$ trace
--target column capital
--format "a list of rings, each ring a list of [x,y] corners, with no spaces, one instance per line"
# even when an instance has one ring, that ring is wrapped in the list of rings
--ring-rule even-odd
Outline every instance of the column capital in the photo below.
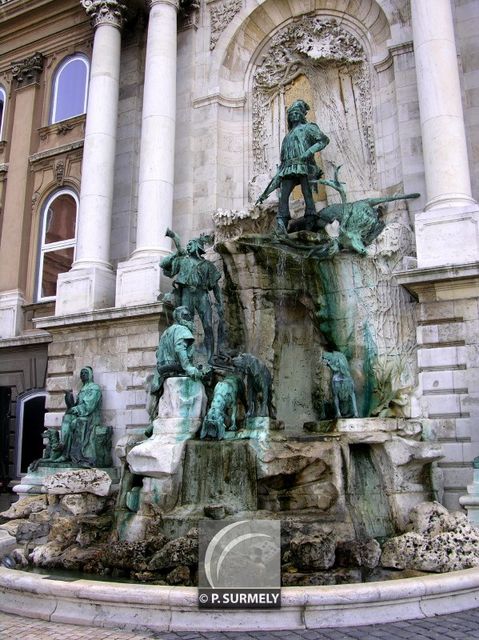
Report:
[[[39,77],[43,70],[44,62],[44,56],[38,52],[19,61],[13,62],[11,66],[11,72],[13,77],[17,82],[19,86],[26,86],[34,83],[38,81]]]
[[[91,19],[93,27],[95,28],[102,24],[109,24],[120,29],[122,26],[124,21],[127,8],[125,4],[119,0],[80,0],[81,4]]]

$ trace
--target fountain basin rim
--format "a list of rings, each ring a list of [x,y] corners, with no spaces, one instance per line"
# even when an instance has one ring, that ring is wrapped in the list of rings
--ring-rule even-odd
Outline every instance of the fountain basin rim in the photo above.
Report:
[[[77,579],[73,581],[51,580],[47,576],[0,568],[0,611],[49,621],[103,627],[115,627],[135,630],[177,631],[194,629],[200,631],[261,629],[266,630],[318,628],[364,625],[427,617],[462,611],[479,605],[479,568],[389,581],[329,586],[303,587],[283,587],[282,592],[282,608],[278,610],[199,610],[197,604],[197,589],[193,587],[182,587],[104,582]]]

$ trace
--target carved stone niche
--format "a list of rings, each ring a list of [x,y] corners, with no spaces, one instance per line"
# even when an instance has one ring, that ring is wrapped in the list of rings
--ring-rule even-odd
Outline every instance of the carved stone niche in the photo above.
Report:
[[[370,69],[364,49],[357,37],[335,21],[317,17],[306,16],[282,29],[272,38],[269,47],[265,49],[253,74],[252,100],[253,122],[253,173],[252,180],[262,182],[261,176],[273,176],[278,161],[281,141],[287,131],[286,109],[299,96],[310,102],[311,110],[308,119],[317,123],[330,139],[330,143],[321,153],[321,163],[326,174],[331,174],[330,164],[342,164],[341,175],[352,201],[375,191],[376,161],[373,128]],[[328,190],[327,196],[333,201],[338,198]]]

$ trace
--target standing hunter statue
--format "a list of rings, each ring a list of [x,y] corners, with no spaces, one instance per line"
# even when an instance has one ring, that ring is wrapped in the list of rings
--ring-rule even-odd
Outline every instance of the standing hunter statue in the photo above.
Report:
[[[186,248],[182,248],[179,236],[168,228],[165,236],[172,238],[175,244],[176,252],[160,260],[160,267],[167,277],[174,278],[173,285],[175,296],[175,306],[183,306],[188,308],[192,320],[196,312],[200,318],[204,333],[204,342],[209,362],[212,362],[215,350],[215,344],[213,326],[212,304],[210,298],[210,292],[213,292],[218,319],[218,351],[221,346],[224,321],[222,296],[218,282],[221,278],[221,274],[215,265],[204,258],[205,251],[203,246],[205,238],[194,238],[187,243]]]
[[[287,112],[288,127],[289,131],[282,142],[279,169],[265,190],[257,200],[257,204],[263,202],[276,188],[281,187],[277,221],[277,230],[286,234],[290,219],[289,198],[295,186],[300,185],[305,203],[305,216],[315,216],[316,212],[313,197],[311,183],[316,184],[322,173],[315,160],[314,154],[325,148],[329,144],[329,139],[320,129],[317,124],[306,120],[306,115],[310,108],[304,100],[297,100],[289,108]]]

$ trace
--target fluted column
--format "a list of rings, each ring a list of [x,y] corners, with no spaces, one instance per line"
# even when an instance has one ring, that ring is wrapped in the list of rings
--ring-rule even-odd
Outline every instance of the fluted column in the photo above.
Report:
[[[81,0],[82,5],[90,16],[95,30],[92,55],[82,169],[76,257],[71,271],[60,275],[58,280],[56,310],[57,315],[85,311],[113,306],[115,278],[110,262],[110,243],[119,87],[121,36],[122,19],[125,6],[117,0]]]
[[[147,0],[150,8],[147,39],[140,153],[138,211],[136,248],[128,262],[118,265],[116,306],[155,302],[159,292],[160,271],[158,263],[160,258],[170,252],[170,240],[165,237],[165,231],[172,223],[174,176],[175,130],[176,110],[177,33],[178,0]]]
[[[479,259],[477,239],[477,225],[472,214],[464,218],[463,211],[478,208],[471,194],[471,185],[456,47],[452,12],[450,0],[434,0],[432,8],[430,0],[411,0],[413,36],[425,172],[427,202],[424,213],[418,215],[416,229],[418,248],[418,264],[425,267],[471,261]]]

